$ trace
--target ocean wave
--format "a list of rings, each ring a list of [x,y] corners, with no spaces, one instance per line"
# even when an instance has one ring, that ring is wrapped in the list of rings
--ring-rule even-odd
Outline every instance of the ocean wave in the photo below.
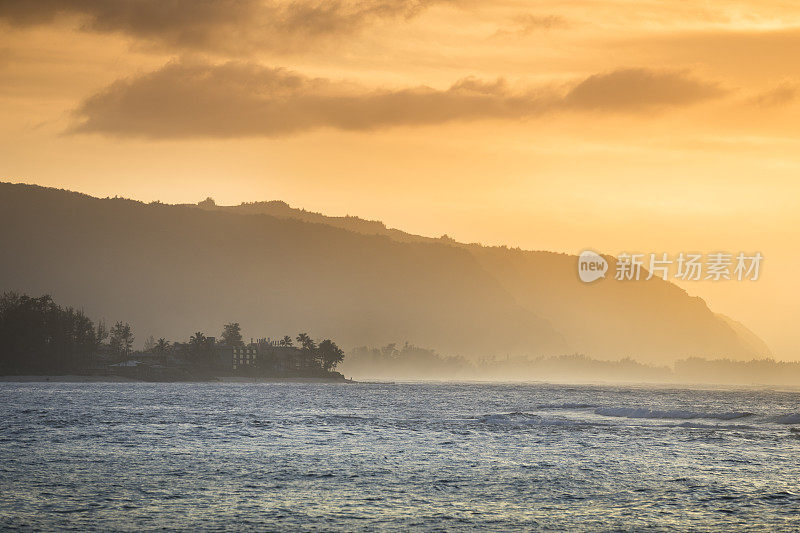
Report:
[[[586,422],[578,422],[573,420],[549,418],[530,413],[518,412],[501,414],[490,414],[484,415],[478,418],[478,423],[497,425],[509,425],[513,426],[534,425],[555,425],[559,426],[586,425]]]
[[[788,414],[780,415],[774,419],[776,423],[785,424],[800,424],[800,413],[790,413]]]
[[[630,418],[657,419],[672,419],[676,420],[701,419],[731,420],[750,416],[752,413],[740,411],[724,412],[709,412],[685,410],[655,410],[644,408],[599,408],[595,410],[595,414],[604,416]]]
[[[693,429],[702,429],[725,430],[751,430],[755,428],[755,426],[738,424],[726,425],[708,424],[693,422],[684,422],[672,427],[677,427]]]
[[[499,414],[490,414],[484,415],[478,418],[478,421],[482,423],[501,424],[527,422],[533,422],[542,418],[539,416],[534,414],[519,412],[511,412],[513,413]]]
[[[578,409],[586,409],[595,408],[599,406],[597,404],[577,403],[554,403],[552,404],[541,404],[536,407],[539,409],[550,410],[565,409],[563,410]]]

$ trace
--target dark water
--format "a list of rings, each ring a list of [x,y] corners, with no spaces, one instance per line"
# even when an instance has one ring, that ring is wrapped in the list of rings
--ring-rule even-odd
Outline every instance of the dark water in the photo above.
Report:
[[[800,528],[800,438],[800,394],[795,392],[656,389],[584,386],[480,384],[224,384],[0,383],[0,527],[25,529],[124,530],[136,531],[169,528],[193,530],[496,530],[731,530],[796,531]]]

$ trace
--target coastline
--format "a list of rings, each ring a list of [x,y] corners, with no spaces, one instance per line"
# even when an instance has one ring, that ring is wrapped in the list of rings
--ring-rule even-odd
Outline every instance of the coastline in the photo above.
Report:
[[[635,388],[705,390],[759,390],[780,391],[794,393],[800,392],[800,385],[794,386],[782,384],[760,383],[741,384],[730,383],[674,381],[653,382],[641,381],[606,381],[602,380],[588,381],[579,380],[575,381],[553,380],[473,380],[455,379],[451,380],[431,379],[401,379],[397,380],[381,379],[326,378],[322,377],[262,377],[240,376],[210,376],[205,378],[152,380],[140,379],[117,375],[90,375],[69,374],[65,375],[0,375],[0,383],[37,383],[41,382],[80,383],[236,383],[326,383],[395,385],[399,383],[425,384],[438,383],[473,385],[497,384],[516,385],[521,384],[595,386],[621,386]]]
[[[278,383],[357,383],[359,382],[346,378],[303,377],[259,377],[237,376],[216,376],[213,381],[228,383],[269,383],[273,382]]]
[[[141,380],[129,378],[122,376],[110,375],[98,376],[69,374],[71,375],[0,375],[0,382],[73,382],[77,383],[84,382],[136,382]]]
[[[293,377],[256,377],[234,376],[215,376],[207,379],[189,380],[172,380],[154,381],[137,379],[115,375],[72,375],[0,375],[0,382],[18,382],[22,383],[49,382],[83,383],[102,382],[115,383],[119,382],[130,383],[169,383],[202,382],[245,383],[359,383],[354,380],[345,378]]]

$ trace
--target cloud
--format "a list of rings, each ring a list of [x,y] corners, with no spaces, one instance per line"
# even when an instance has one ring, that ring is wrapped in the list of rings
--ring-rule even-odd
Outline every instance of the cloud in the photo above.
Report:
[[[79,19],[83,30],[103,33],[120,32],[136,38],[171,47],[227,51],[246,51],[255,48],[266,48],[276,51],[287,51],[304,47],[313,41],[356,33],[369,23],[386,18],[410,18],[436,3],[451,3],[457,0],[304,0],[286,1],[264,0],[4,0],[0,4],[0,18],[16,26],[47,24],[72,17]]]
[[[629,111],[645,108],[691,104],[706,99],[722,96],[726,91],[716,84],[698,80],[684,72],[666,71],[656,71],[640,68],[619,70],[608,73],[590,76],[572,89],[565,99],[565,103],[570,107],[577,109],[587,109]]]
[[[789,103],[797,99],[800,94],[800,84],[794,82],[786,81],[770,90],[760,93],[748,100],[751,105],[764,108],[781,106]]]
[[[512,22],[508,27],[498,30],[493,37],[506,37],[511,36],[524,37],[536,32],[558,28],[564,28],[568,26],[567,20],[563,17],[558,15],[546,15],[526,14],[515,17]]]
[[[135,78],[121,80],[85,100],[74,113],[77,120],[70,132],[156,138],[282,136],[320,128],[360,131],[399,126],[413,126],[485,119],[522,120],[558,111],[592,111],[634,112],[647,108],[694,103],[721,93],[715,85],[702,83],[683,73],[659,73],[642,69],[622,70],[589,77],[566,92],[551,88],[515,91],[503,80],[489,82],[473,78],[464,78],[443,91],[423,86],[397,89],[369,89],[355,84],[323,78],[313,78],[281,68],[268,68],[251,63],[236,62],[214,65],[203,63],[172,62],[157,71]]]

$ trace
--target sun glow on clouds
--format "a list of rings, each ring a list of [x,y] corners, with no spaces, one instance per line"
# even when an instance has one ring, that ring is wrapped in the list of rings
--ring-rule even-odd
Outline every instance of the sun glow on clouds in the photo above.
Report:
[[[798,142],[800,13],[792,3],[779,1],[648,2],[579,0],[567,3],[509,0],[488,3],[471,0],[316,1],[228,0],[217,2],[130,0],[110,2],[8,0],[0,6],[0,177],[97,193],[186,203],[212,195],[221,203],[280,198],[305,208],[336,214],[357,214],[429,236],[447,233],[463,240],[572,251],[591,246],[611,251],[647,244],[652,251],[682,249],[681,241],[712,250],[729,241],[737,249],[761,249],[768,258],[761,290],[742,299],[739,286],[690,289],[711,296],[712,307],[742,320],[762,335],[779,355],[795,357],[798,342],[787,325],[800,319],[800,304],[785,299],[786,292],[800,288],[789,274],[800,209]]]

